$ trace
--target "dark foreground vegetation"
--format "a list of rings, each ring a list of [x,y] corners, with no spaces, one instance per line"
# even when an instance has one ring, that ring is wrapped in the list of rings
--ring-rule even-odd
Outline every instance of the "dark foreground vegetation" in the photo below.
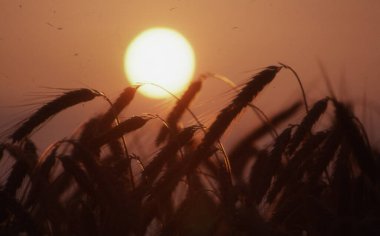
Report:
[[[219,140],[235,117],[245,108],[258,110],[250,102],[273,80],[281,69],[292,69],[284,65],[268,67],[252,77],[239,91],[235,97],[217,116],[209,127],[204,127],[194,115],[197,125],[186,127],[179,126],[182,115],[186,112],[191,112],[189,104],[201,88],[202,80],[193,82],[166,118],[156,138],[157,151],[153,157],[143,159],[129,151],[124,138],[158,117],[153,115],[135,116],[119,122],[118,116],[133,99],[138,86],[126,88],[106,112],[87,121],[79,133],[54,143],[39,156],[30,137],[33,132],[50,118],[65,109],[77,104],[95,99],[108,99],[100,92],[88,89],[80,89],[67,92],[47,103],[19,125],[0,146],[0,235],[279,235],[380,235],[379,153],[371,147],[361,124],[348,107],[334,98],[323,98],[310,106],[297,102],[280,111],[246,136],[229,153],[225,152]],[[275,128],[286,121],[304,105],[305,115],[299,122],[277,132]],[[316,125],[324,113],[330,113],[331,119],[328,125],[316,130]],[[275,138],[271,145],[261,149],[256,143],[269,134]]]

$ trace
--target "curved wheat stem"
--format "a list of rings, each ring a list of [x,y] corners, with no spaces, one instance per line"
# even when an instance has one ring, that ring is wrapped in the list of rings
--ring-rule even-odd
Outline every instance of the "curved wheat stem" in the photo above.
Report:
[[[275,128],[271,123],[269,118],[268,117],[260,108],[255,105],[251,103],[248,104],[248,105],[257,116],[263,124],[264,124],[270,128],[271,134],[274,140],[275,139],[278,137],[278,134]],[[213,78],[220,80],[228,85],[234,90],[237,92],[239,92],[238,86],[231,80],[223,75],[212,73],[205,74]]]
[[[175,186],[181,178],[192,170],[195,170],[200,163],[214,153],[213,146],[225,132],[230,124],[234,119],[258,94],[267,85],[273,80],[282,67],[278,66],[270,66],[252,77],[251,81],[249,81],[241,91],[229,105],[220,111],[214,122],[213,122],[195,151],[191,155],[184,163],[181,163],[179,167],[172,171],[166,173],[161,182],[158,184],[156,193],[162,196],[166,196]],[[227,203],[231,204],[232,202]]]
[[[222,153],[224,158],[225,167],[231,181],[232,183],[232,178],[231,167],[229,159],[227,154],[222,144],[218,138],[217,142]],[[178,101],[182,100],[181,99],[171,92],[163,87],[157,84],[153,83],[142,83],[142,85],[152,85],[157,87],[165,91],[166,92]],[[207,133],[205,128],[204,127],[204,126],[199,120],[195,114],[187,107],[184,108],[189,112],[196,122],[202,129],[205,135]]]
[[[176,104],[167,117],[167,124],[170,129],[176,129],[176,125],[177,123],[184,113],[187,107],[189,107],[190,103],[195,97],[196,95],[200,90],[202,86],[202,79],[200,79],[196,81],[190,84],[190,85],[179,100],[178,99]],[[168,133],[166,128],[162,127],[156,139],[156,144],[159,144],[164,141]]]
[[[133,99],[137,89],[140,87],[138,86],[134,87],[127,87],[122,93],[117,100],[113,104],[110,100],[104,93],[100,93],[110,106],[110,108],[103,117],[102,125],[108,127],[112,121],[113,119],[118,127],[120,123],[118,116],[118,115]],[[130,157],[124,136],[122,134],[121,138],[124,151],[127,158],[130,159]],[[136,187],[135,186],[132,170],[133,169],[129,168],[129,176],[131,180],[132,188]]]
[[[295,76],[297,80],[300,87],[302,93],[303,99],[305,106],[306,113],[310,112],[309,111],[309,107],[308,105],[306,96],[305,91],[302,84],[300,77],[299,77],[297,72],[291,67],[283,63],[278,63],[281,65],[285,68],[290,70]]]
[[[89,101],[101,95],[94,90],[83,88],[66,92],[62,95],[44,105],[28,118],[17,130],[13,132],[10,137],[14,143],[21,140],[30,134],[33,130],[39,126],[44,122],[53,116],[67,108],[85,102]]]

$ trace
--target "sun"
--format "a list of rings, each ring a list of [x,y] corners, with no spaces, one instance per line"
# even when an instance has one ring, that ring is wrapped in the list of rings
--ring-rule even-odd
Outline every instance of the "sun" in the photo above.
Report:
[[[172,93],[177,94],[184,90],[190,82],[193,76],[195,67],[195,54],[188,40],[178,32],[172,29],[166,28],[152,28],[140,33],[128,46],[124,58],[124,68],[127,78],[131,84],[146,84],[137,90],[144,95],[149,97],[158,99],[170,96],[170,94],[156,86],[149,84],[156,84]]]

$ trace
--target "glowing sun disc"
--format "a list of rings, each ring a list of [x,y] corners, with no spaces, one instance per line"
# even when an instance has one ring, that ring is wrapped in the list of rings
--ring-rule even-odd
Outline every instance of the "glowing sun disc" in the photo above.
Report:
[[[179,33],[171,29],[165,28],[153,28],[145,31],[140,34],[131,42],[127,48],[124,59],[124,69],[128,79],[131,84],[150,83],[156,84],[175,94],[177,94],[185,89],[190,82],[194,72],[195,64],[195,56],[192,48],[189,42]],[[154,98],[164,98],[170,96],[168,93],[161,89],[152,85],[145,85],[138,89],[143,95]]]

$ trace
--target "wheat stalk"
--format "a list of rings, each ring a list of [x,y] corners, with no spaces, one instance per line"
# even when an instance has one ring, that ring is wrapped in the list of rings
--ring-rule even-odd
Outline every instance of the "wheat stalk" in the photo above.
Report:
[[[104,145],[107,143],[119,138],[128,133],[136,130],[140,128],[146,124],[146,122],[152,119],[152,117],[144,116],[134,116],[122,122],[118,125],[107,131],[103,134],[99,136],[94,138],[90,141],[92,146],[96,148]]]
[[[156,139],[156,143],[157,145],[161,143],[166,137],[168,133],[167,129],[174,130],[172,131],[177,130],[177,123],[183,115],[186,110],[189,106],[191,102],[200,90],[202,86],[202,80],[200,79],[191,84],[179,100],[177,100],[176,104],[169,114],[168,113],[167,122],[168,127],[163,126],[160,130],[158,135]]]
[[[162,196],[166,196],[175,186],[182,177],[184,175],[195,169],[202,160],[208,158],[215,151],[211,149],[216,141],[220,138],[234,118],[239,114],[264,87],[272,81],[277,73],[282,68],[277,66],[270,66],[253,77],[231,103],[221,111],[206,133],[200,144],[195,151],[191,154],[189,158],[186,158],[184,163],[181,163],[179,167],[177,167],[173,170],[167,172],[166,174],[158,184],[156,193]]]
[[[329,98],[325,98],[315,103],[311,109],[303,119],[298,128],[293,136],[292,140],[288,147],[287,151],[288,155],[292,154],[302,141],[305,136],[306,135],[310,132],[311,132],[312,127],[318,120],[325,111],[327,107],[327,105]]]
[[[26,120],[22,123],[20,127],[15,130],[10,136],[13,142],[16,142],[21,140],[30,134],[33,130],[39,126],[48,119],[63,110],[72,106],[85,102],[89,101],[100,95],[92,90],[84,88],[80,89],[67,92],[53,100],[47,103],[39,109]]]

